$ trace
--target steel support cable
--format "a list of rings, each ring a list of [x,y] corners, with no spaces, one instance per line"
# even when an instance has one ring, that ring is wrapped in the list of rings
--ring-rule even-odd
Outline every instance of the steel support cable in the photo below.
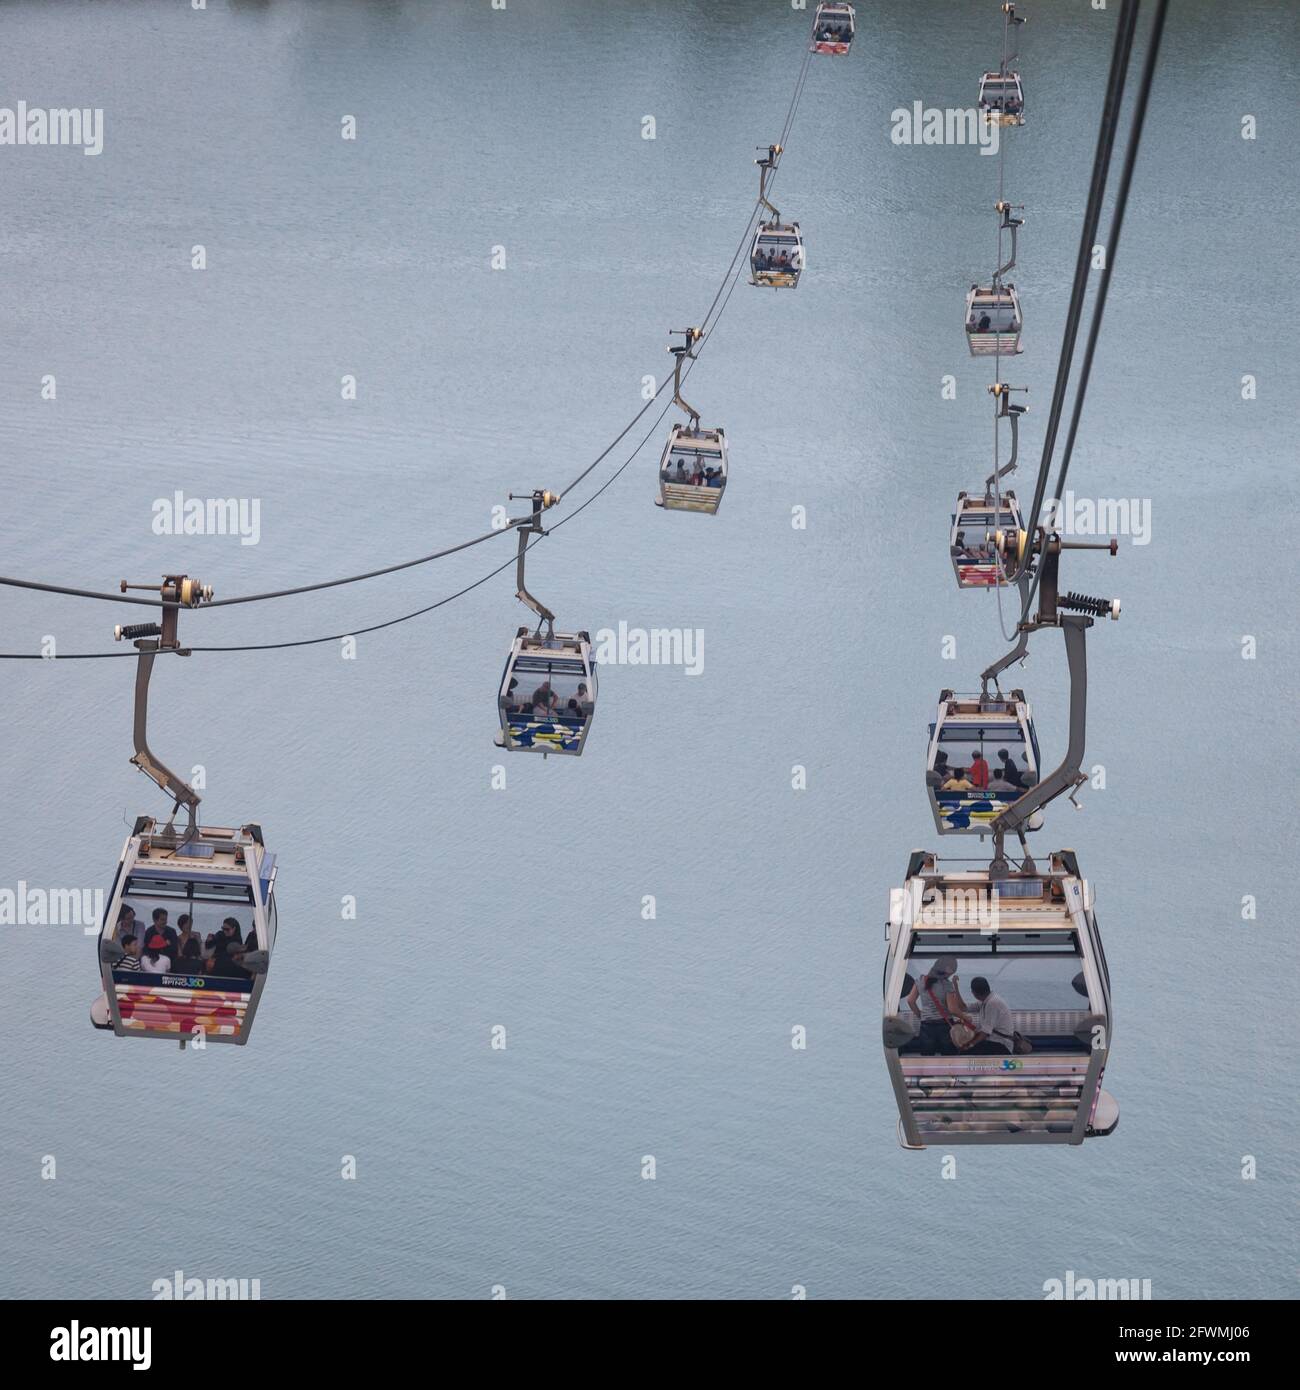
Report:
[[[1044,497],[1061,416],[1086,292],[1092,249],[1103,202],[1133,40],[1140,0],[1122,0],[1096,148],[1088,198],[1081,233],[1071,297],[1033,502],[1028,517],[1027,529],[1031,537],[1035,532]],[[1027,619],[1029,607],[1027,602],[1022,610],[1021,623]]]
[[[357,583],[420,566],[473,547],[514,528],[519,522],[512,522],[507,527],[494,529],[468,540],[411,560],[357,574],[279,590],[214,600],[201,606],[206,609],[279,599]],[[92,590],[0,575],[0,585],[57,595],[154,608],[177,607],[182,605],[117,593]],[[667,387],[667,379],[603,451],[567,485],[561,496],[579,485],[626,437]],[[726,288],[735,266],[752,235],[754,220],[761,207],[761,201],[757,201],[748,218],[745,231],[703,321],[706,326]],[[810,54],[805,53],[782,133],[782,145],[788,136],[803,88]],[[103,652],[97,656],[117,655]]]
[[[1107,244],[1107,254],[1091,319],[1066,441],[1056,481],[1054,496],[1062,496],[1075,444],[1116,258],[1128,198],[1142,135],[1168,8],[1168,0],[1157,0],[1156,14],[1152,25],[1131,121],[1129,137],[1119,180]],[[1041,570],[1034,575],[1027,597],[1025,612],[1031,607],[1039,585]]]
[[[468,548],[518,527],[520,519],[507,525],[433,554],[361,574],[288,589],[213,601],[201,607],[228,606],[290,596],[349,584],[411,568]],[[514,557],[455,593],[406,615],[348,633],[285,642],[228,646],[188,646],[188,651],[221,652],[272,650],[319,644],[376,631],[405,622],[448,604],[490,580],[517,561]],[[753,232],[754,220],[762,205],[760,198],[749,215],[745,230],[701,324],[712,322],[683,373],[684,381],[689,375],[708,336],[720,320],[739,279],[738,263]],[[173,603],[0,576],[0,585],[63,595],[161,608],[183,606]],[[606,482],[572,512],[547,529],[546,535],[581,513],[615,481],[637,457],[668,412],[671,402],[661,410],[646,436]],[[579,484],[613,451],[667,388],[667,378],[599,457],[568,485],[566,492]],[[67,660],[126,658],[137,655],[132,650],[44,656],[38,653],[0,653],[0,660]],[[805,53],[782,133],[782,145],[788,137],[806,80],[810,54]],[[544,537],[539,537],[524,548],[529,550]]]
[[[271,643],[212,646],[188,646],[187,651],[208,653],[282,650],[339,641],[346,637],[364,635],[409,621],[445,606],[484,584],[514,564],[517,558],[513,554],[510,559],[456,592],[410,613],[362,628],[325,636]],[[574,519],[602,494],[632,463],[657,431],[672,405],[670,400],[661,410],[644,437],[630,455],[605,482],[576,508],[547,529],[546,535]],[[69,660],[132,657],[138,654],[132,650],[96,653],[76,653],[49,658],[36,653],[0,653],[2,660]],[[737,269],[714,320],[715,327],[720,320],[740,279]],[[539,536],[525,546],[530,551],[545,536]],[[688,377],[695,361],[694,357],[683,375]]]

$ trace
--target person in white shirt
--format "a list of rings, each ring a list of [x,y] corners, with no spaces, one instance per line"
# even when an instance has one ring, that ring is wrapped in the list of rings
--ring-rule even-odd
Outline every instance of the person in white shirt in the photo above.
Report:
[[[159,933],[154,933],[147,941],[140,967],[147,973],[165,973],[171,970],[171,960],[164,952],[167,946],[167,940]]]
[[[993,992],[986,977],[974,977],[970,983],[971,992],[979,1002],[975,1014],[975,1036],[963,1050],[975,1054],[1005,1056],[1013,1051],[1014,1029],[1011,1011],[1005,1001]]]

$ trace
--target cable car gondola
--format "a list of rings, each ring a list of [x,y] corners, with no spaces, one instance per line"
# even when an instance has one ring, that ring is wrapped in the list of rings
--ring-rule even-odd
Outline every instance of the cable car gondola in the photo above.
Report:
[[[760,169],[760,204],[771,214],[767,220],[760,219],[751,247],[751,284],[776,288],[795,288],[806,263],[803,240],[798,222],[782,222],[779,212],[766,198],[768,178],[777,168],[782,150],[781,145],[769,145],[766,156],[754,160]]]
[[[1041,762],[1031,711],[1022,691],[1013,689],[1008,695],[959,695],[947,690],[941,692],[936,721],[929,726],[930,737],[926,767],[926,783],[936,827],[941,834],[990,834],[993,820],[1039,782]],[[1025,829],[1038,829],[1043,821],[1040,812],[1028,820]]]
[[[817,8],[810,43],[810,50],[819,54],[842,55],[848,53],[855,34],[855,13],[853,4],[843,3],[820,3]]]
[[[252,823],[236,829],[193,826],[179,841],[172,827],[141,816],[126,841],[100,936],[99,948],[103,993],[92,1007],[92,1023],[121,1036],[160,1038],[183,1044],[201,1034],[205,1041],[244,1044],[248,1041],[276,941],[275,856],[265,850],[260,827]],[[176,957],[177,942],[186,917],[198,954]]]
[[[973,496],[961,491],[951,517],[950,554],[959,588],[1000,587],[1019,581],[1026,572],[1026,554],[1029,542],[1014,491],[1001,491],[1001,480],[1017,470],[1019,418],[1028,408],[1012,401],[1013,392],[1028,390],[999,381],[987,387],[995,402],[995,422],[1009,421],[1011,436],[1010,456],[1004,465],[995,451],[995,470],[986,478],[981,495]]]
[[[984,493],[975,496],[960,492],[951,520],[950,553],[959,588],[986,588],[1011,584],[1020,570],[1027,539],[1023,526],[1021,512],[1014,492],[1006,491],[999,497]]]
[[[133,640],[138,652],[134,709],[134,764],[176,800],[171,818],[162,826],[149,815],[138,818],[123,850],[98,942],[102,992],[91,1006],[91,1023],[118,1036],[160,1038],[182,1044],[194,1040],[246,1044],[265,983],[277,932],[275,856],[266,851],[260,826],[252,823],[233,829],[198,825],[199,794],[153,755],[147,741],[148,693],[154,658],[160,650],[189,655],[178,643],[179,607],[196,607],[212,598],[212,589],[183,575],[172,575],[159,586],[121,586],[157,589],[163,604],[161,622],[118,627],[116,638]],[[189,819],[184,831],[175,830],[175,814],[185,805]]]
[[[1019,299],[1014,285],[1005,281],[1004,277],[1017,263],[1019,230],[1025,219],[1014,215],[1023,208],[1001,199],[994,207],[1001,219],[999,226],[999,253],[1002,245],[1001,233],[1008,230],[1011,240],[1009,259],[997,268],[988,287],[973,283],[967,296],[965,325],[971,356],[992,355],[1008,356],[1021,353],[1020,338],[1023,323]]]
[[[1018,58],[1018,31],[1020,26],[1027,22],[1027,17],[1016,15],[1016,5],[1008,1],[1001,6],[1004,13],[1004,37],[1003,54],[998,70],[982,73],[979,89],[978,108],[989,122],[995,121],[1003,125],[1024,125],[1024,94],[1020,75],[1014,66]]]
[[[967,296],[965,326],[971,356],[1011,356],[1023,352],[1020,342],[1023,321],[1019,299],[1014,285],[1009,284],[985,286],[973,284]]]
[[[727,442],[722,428],[709,430],[701,428],[699,414],[680,395],[682,361],[693,358],[692,348],[702,335],[699,329],[674,330],[684,335],[685,344],[668,348],[675,358],[673,402],[689,414],[689,423],[673,425],[661,458],[659,470],[660,492],[655,504],[666,509],[716,514],[727,482],[728,466]]]
[[[1004,125],[1022,126],[1024,122],[1024,99],[1022,79],[1017,71],[991,71],[981,75],[978,99],[978,107],[988,121],[996,121]]]
[[[884,985],[882,1036],[886,1062],[899,1108],[899,1142],[908,1149],[957,1144],[1079,1143],[1114,1132],[1119,1120],[1118,1104],[1102,1087],[1112,1036],[1109,977],[1093,904],[1072,850],[1060,850],[1042,870],[1027,856],[1019,867],[945,863],[921,851],[912,853],[903,889],[892,894]],[[988,1035],[973,1048],[963,1051],[953,1040],[951,1025],[968,1018],[1006,1033],[1003,1004],[1009,1012],[1012,1037]],[[980,999],[995,1001],[981,1011]]]
[[[500,729],[494,738],[497,746],[507,750],[574,755],[581,755],[593,719],[597,693],[596,665],[588,632],[561,633],[554,630],[554,615],[528,592],[525,582],[525,558],[530,536],[544,536],[540,513],[560,500],[558,494],[539,490],[531,494],[532,512],[510,523],[518,529],[517,597],[539,615],[538,629],[519,628],[509,650],[498,692]]]

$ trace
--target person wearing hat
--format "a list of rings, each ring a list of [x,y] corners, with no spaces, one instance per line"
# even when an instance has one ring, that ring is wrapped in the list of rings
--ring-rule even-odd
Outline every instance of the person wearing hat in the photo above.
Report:
[[[957,1049],[951,1038],[951,1026],[957,1021],[971,1026],[967,1006],[961,996],[958,983],[956,957],[944,956],[937,959],[928,971],[917,980],[907,998],[907,1003],[919,1020],[919,1049],[922,1055],[956,1055]]]
[[[168,944],[162,933],[157,932],[150,934],[145,944],[141,968],[148,973],[165,973],[171,969],[170,959],[165,953]]]

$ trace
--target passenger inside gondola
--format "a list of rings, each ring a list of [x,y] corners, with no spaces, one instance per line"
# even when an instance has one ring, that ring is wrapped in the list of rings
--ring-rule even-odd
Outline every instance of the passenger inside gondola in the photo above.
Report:
[[[973,332],[980,333],[1010,334],[1019,331],[1020,324],[1012,303],[1008,299],[996,304],[978,304],[972,309],[968,322],[968,329]]]
[[[1038,781],[1020,727],[1003,723],[1002,727],[954,726],[945,725],[934,760],[934,766],[926,771],[926,784],[940,792],[980,796],[1009,803]],[[997,743],[996,762],[990,745],[995,739]]]
[[[171,959],[166,953],[168,948],[166,939],[159,932],[154,932],[147,940],[141,957],[142,969],[148,973],[164,973],[171,969]]]
[[[1015,1033],[1023,1034],[1035,1052],[1087,1052],[1091,1045],[1088,1032],[1092,1019],[1074,933],[1051,945],[1028,942],[1009,942],[995,933],[979,946],[963,945],[955,954],[933,958],[922,941],[914,947],[918,963],[931,962],[928,969],[914,970],[905,978],[897,1013],[914,1021],[915,1035],[898,1050],[907,1055],[1004,1055],[1015,1051]],[[969,968],[971,1003],[962,995],[961,974]],[[970,1031],[954,1036],[951,1029],[958,1024]]]
[[[973,1020],[974,1035],[959,1047],[958,1051],[978,1055],[1007,1055],[1014,1051],[1015,1030],[1012,1013],[1006,1002],[992,990],[988,980],[982,976],[975,976],[971,982],[971,990],[977,1002]]]
[[[960,993],[956,957],[944,956],[934,961],[930,969],[914,982],[905,1002],[919,1025],[915,1049],[923,1055],[953,1055],[957,1050],[951,1038],[951,1031],[955,1022],[970,1024],[969,1010]]]
[[[704,454],[693,452],[672,453],[667,463],[661,470],[661,478],[663,482],[686,486],[724,487],[725,480],[721,464],[709,464]]]
[[[590,716],[594,709],[594,699],[588,683],[576,675],[558,673],[543,677],[531,690],[521,690],[517,677],[511,677],[506,694],[503,698],[506,715],[539,720],[558,720],[564,723],[578,724]]]

